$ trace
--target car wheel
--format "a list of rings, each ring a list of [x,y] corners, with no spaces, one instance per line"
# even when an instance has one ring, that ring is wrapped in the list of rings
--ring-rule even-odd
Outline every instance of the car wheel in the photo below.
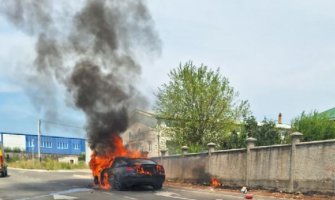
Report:
[[[159,190],[162,189],[162,183],[161,182],[159,183],[155,183],[153,186],[153,187],[155,190]]]
[[[112,185],[113,189],[121,191],[125,189],[125,186],[124,185],[121,181],[119,176],[114,176],[113,182]]]
[[[104,178],[105,180],[106,177],[105,176],[107,173],[107,179],[109,182],[109,176],[108,169],[105,169],[101,171],[100,176],[100,184],[104,186],[105,182]]]
[[[98,176],[94,176],[94,183],[95,185],[99,185],[99,181]]]
[[[7,175],[7,171],[4,172],[4,177],[7,177],[8,173]]]

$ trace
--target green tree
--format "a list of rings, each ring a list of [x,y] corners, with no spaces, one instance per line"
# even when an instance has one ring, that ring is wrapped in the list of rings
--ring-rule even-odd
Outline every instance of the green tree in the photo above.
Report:
[[[248,136],[249,137],[253,137],[257,139],[256,145],[259,146],[264,146],[276,144],[282,144],[285,139],[286,134],[287,136],[287,131],[280,130],[275,127],[275,122],[270,120],[266,119],[263,120],[259,126],[258,124],[255,117],[251,116],[245,119],[244,127],[244,130]]]
[[[258,132],[258,124],[255,117],[254,116],[250,116],[244,119],[244,130],[246,133],[248,137],[256,137],[256,133]]]
[[[175,142],[179,145],[186,145],[191,146],[195,149],[200,149],[195,146],[205,147],[208,142],[214,142],[220,146],[224,144],[225,136],[235,129],[239,120],[249,112],[249,105],[247,101],[237,101],[238,93],[230,86],[227,78],[221,75],[218,68],[215,72],[204,65],[197,67],[190,61],[172,70],[169,74],[170,80],[168,84],[163,84],[156,95],[158,100],[155,108],[158,118],[166,120],[169,126],[173,128],[172,135]]]
[[[223,149],[231,149],[242,148],[246,147],[246,140],[247,136],[245,131],[239,132],[238,132],[235,130],[234,130],[229,134],[227,135],[225,140],[224,141],[223,145]]]
[[[335,137],[335,122],[330,120],[325,116],[324,115],[320,115],[317,111],[314,111],[307,114],[304,112],[293,120],[291,125],[293,131],[297,131],[303,133],[303,141],[310,141],[319,140],[334,139]]]

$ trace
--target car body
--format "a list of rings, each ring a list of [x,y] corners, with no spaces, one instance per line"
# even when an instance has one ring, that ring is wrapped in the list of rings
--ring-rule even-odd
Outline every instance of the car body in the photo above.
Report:
[[[100,182],[103,183],[105,178],[109,177],[108,178],[109,183],[111,184],[113,189],[119,190],[123,190],[130,187],[138,185],[145,185],[152,186],[156,190],[161,189],[164,181],[165,181],[165,172],[163,166],[158,164],[154,161],[150,159],[146,158],[138,158],[120,157],[116,157],[113,162],[112,167],[104,169],[101,173]]]
[[[2,145],[0,142],[0,176],[4,177],[7,176],[7,166],[5,162],[4,155],[4,150]]]

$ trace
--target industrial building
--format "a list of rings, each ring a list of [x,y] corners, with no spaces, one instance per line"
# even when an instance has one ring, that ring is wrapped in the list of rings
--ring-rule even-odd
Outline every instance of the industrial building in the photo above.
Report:
[[[68,155],[79,155],[85,153],[85,139],[79,138],[73,138],[54,136],[42,135],[40,138],[40,146],[41,154],[45,154]],[[38,135],[28,134],[16,133],[0,132],[0,143],[2,143],[5,149],[17,150],[28,153],[33,153],[31,152],[38,153]]]

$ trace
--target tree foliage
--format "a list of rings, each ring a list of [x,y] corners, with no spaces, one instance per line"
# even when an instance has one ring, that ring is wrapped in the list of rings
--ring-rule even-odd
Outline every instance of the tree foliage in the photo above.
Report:
[[[288,134],[288,130],[282,130],[278,128],[275,127],[275,122],[271,120],[266,119],[266,117],[259,125],[257,122],[255,116],[251,116],[245,119],[244,130],[247,133],[248,137],[253,137],[257,139],[256,144],[258,146],[265,146],[284,143],[286,141]]]
[[[197,67],[190,61],[172,70],[169,74],[170,81],[159,89],[157,95],[157,104],[155,109],[159,118],[164,119],[169,126],[173,128],[173,138],[179,145],[198,146],[204,146],[209,142],[214,142],[221,146],[224,142],[225,135],[233,130],[238,120],[249,112],[249,106],[247,101],[237,101],[238,93],[230,86],[227,78],[221,75],[218,68],[215,72],[204,65]]]
[[[247,136],[246,132],[242,130],[242,131],[233,130],[231,133],[226,135],[222,146],[223,149],[233,149],[242,148],[246,147],[246,140]]]
[[[325,140],[328,139],[335,139],[335,121],[333,121],[329,120],[326,116],[320,115],[318,112],[314,111],[307,114],[306,112],[302,112],[302,114],[294,119],[292,122],[292,129],[293,131],[297,131],[303,133],[303,141]]]

